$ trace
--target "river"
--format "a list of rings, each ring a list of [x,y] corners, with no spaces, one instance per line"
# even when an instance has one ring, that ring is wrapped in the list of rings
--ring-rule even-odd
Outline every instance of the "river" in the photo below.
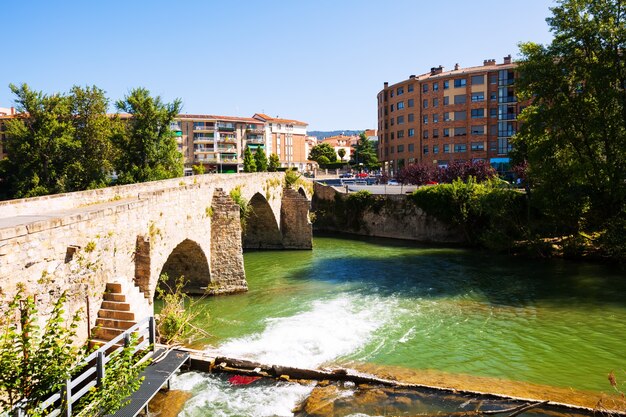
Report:
[[[528,260],[457,248],[427,246],[392,240],[325,236],[314,238],[314,251],[249,252],[243,256],[250,291],[244,294],[203,299],[204,314],[197,316],[196,324],[211,333],[200,342],[227,356],[301,367],[342,366],[368,370],[385,370],[412,375],[422,382],[440,381],[471,386],[473,380],[497,386],[511,385],[593,392],[612,391],[606,376],[612,369],[621,376],[626,368],[626,281],[623,270],[605,265],[558,260]],[[173,387],[193,393],[180,415],[186,416],[205,415],[290,415],[294,405],[311,391],[311,387],[294,384],[258,384],[245,389],[232,388],[223,378],[188,372],[175,378]]]

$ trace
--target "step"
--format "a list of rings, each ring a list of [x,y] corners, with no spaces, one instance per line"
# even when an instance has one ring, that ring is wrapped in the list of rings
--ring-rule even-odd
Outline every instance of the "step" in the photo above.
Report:
[[[96,326],[114,328],[126,330],[136,324],[136,322],[132,320],[123,320],[103,318],[98,317],[96,321]]]
[[[123,311],[130,311],[131,307],[129,303],[124,302],[110,301],[103,301],[101,305],[101,309],[105,309]]]
[[[135,320],[135,313],[128,311],[123,311],[107,309],[101,308],[98,312],[98,317],[105,318],[120,320]]]
[[[107,283],[106,286],[106,292],[115,293],[121,293],[123,292],[122,285],[121,283]]]
[[[97,327],[93,329],[94,336],[98,339],[107,340],[111,340],[124,332],[124,330],[122,329],[103,327]]]
[[[126,295],[122,294],[114,293],[105,293],[104,296],[104,300],[107,301],[123,302],[127,301],[126,299]]]

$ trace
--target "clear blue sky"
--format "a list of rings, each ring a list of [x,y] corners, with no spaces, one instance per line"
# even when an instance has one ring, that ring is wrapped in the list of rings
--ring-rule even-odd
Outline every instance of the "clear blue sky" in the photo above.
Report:
[[[200,1],[117,1],[22,1],[0,0],[2,47],[0,63],[0,107],[9,107],[14,101],[7,84],[27,82],[32,88],[48,93],[68,91],[72,85],[95,85],[105,90],[112,102],[123,97],[133,87],[144,86],[167,101],[180,97],[183,102],[183,113],[200,113],[248,116],[258,112],[306,121],[310,130],[363,129],[376,127],[376,96],[385,81],[395,83],[440,64],[450,69],[457,62],[462,66],[480,65],[487,58],[495,58],[499,63],[507,53],[517,58],[519,41],[549,42],[552,37],[545,20],[554,4],[551,0],[503,1],[489,0],[451,0],[443,1],[407,0],[368,0]]]

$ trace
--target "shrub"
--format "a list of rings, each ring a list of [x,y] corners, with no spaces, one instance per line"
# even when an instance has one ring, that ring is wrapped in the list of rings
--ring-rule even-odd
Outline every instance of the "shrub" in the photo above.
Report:
[[[157,332],[160,343],[167,344],[177,344],[192,339],[198,329],[192,326],[191,322],[199,313],[194,309],[195,305],[183,291],[186,283],[183,275],[171,282],[167,274],[162,274],[157,289],[157,295],[163,301],[163,306],[160,312],[156,318],[157,326]]]

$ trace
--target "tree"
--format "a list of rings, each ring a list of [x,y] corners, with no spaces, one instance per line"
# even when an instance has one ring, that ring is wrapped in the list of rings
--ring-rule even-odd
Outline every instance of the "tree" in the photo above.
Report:
[[[367,169],[375,169],[380,167],[380,164],[374,148],[370,141],[367,138],[367,137],[363,131],[359,136],[355,151],[354,162],[358,167],[361,162]]]
[[[206,170],[204,165],[202,164],[196,164],[192,166],[192,170],[194,175],[200,175],[204,174]]]
[[[243,166],[244,172],[250,173],[251,172],[256,172],[256,163],[254,158],[251,152],[249,147],[246,147],[244,153]]]
[[[110,117],[106,113],[110,101],[104,96],[104,91],[95,86],[83,88],[75,86],[70,90],[71,120],[73,126],[74,136],[78,146],[73,158],[66,158],[72,160],[65,168],[66,177],[65,186],[66,191],[73,191],[105,187],[107,185],[109,176],[113,169],[114,149],[111,139],[114,129],[119,121]]]
[[[280,166],[280,161],[278,155],[274,153],[273,152],[270,156],[269,160],[268,169],[269,172],[276,172]]]
[[[329,162],[334,162],[338,159],[334,149],[327,143],[322,143],[315,146],[310,150],[308,159],[316,162],[320,163],[319,159],[323,156],[327,158]]]
[[[267,157],[263,148],[259,146],[256,151],[254,157],[257,172],[266,172],[268,169],[268,161]]]
[[[169,126],[181,109],[181,102],[178,98],[171,103],[163,103],[160,97],[152,97],[146,88],[136,88],[122,100],[116,101],[116,108],[120,111],[128,113],[131,118],[126,122],[124,132],[115,136],[115,143],[119,152],[115,168],[118,175],[118,183],[122,184],[158,180],[182,176],[183,172],[183,158],[178,149],[174,133]]]
[[[626,49],[626,6],[622,0],[560,0],[547,21],[554,35],[553,42],[545,46],[530,42],[521,44],[522,59],[519,64],[518,97],[531,103],[521,114],[521,129],[514,139],[516,161],[528,160],[527,178],[533,186],[534,199],[560,228],[561,232],[570,233],[585,229],[589,231],[609,230],[614,223],[621,224],[622,236],[626,236],[626,185],[624,174],[626,170],[626,61],[623,56]]]
[[[344,148],[340,148],[337,152],[337,153],[343,163],[343,158],[345,157],[346,153],[345,149]]]
[[[11,139],[6,142],[6,150],[10,157],[1,160],[0,175],[3,190],[0,193],[9,198],[21,198],[62,192],[66,191],[64,172],[68,164],[75,160],[75,155],[80,149],[79,143],[75,140],[71,112],[71,102],[68,97],[60,94],[46,95],[41,92],[31,90],[27,83],[19,86],[10,84],[10,89],[15,96],[16,108],[20,116],[6,121],[6,135]]]

